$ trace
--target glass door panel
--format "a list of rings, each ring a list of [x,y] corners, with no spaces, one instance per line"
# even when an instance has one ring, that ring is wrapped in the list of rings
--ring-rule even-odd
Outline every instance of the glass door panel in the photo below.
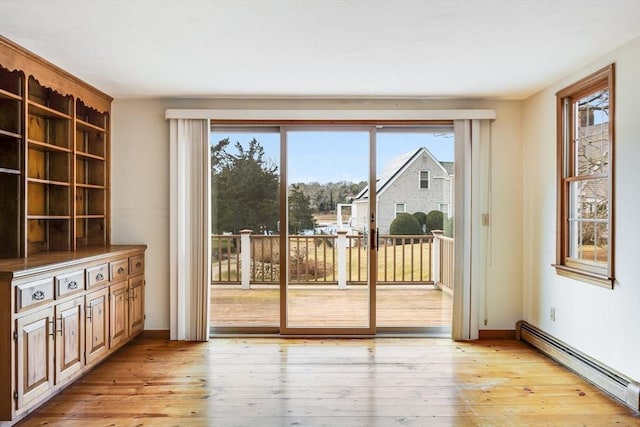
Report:
[[[241,131],[226,130],[221,127],[213,129],[210,139],[211,155],[211,167],[212,255],[211,266],[212,270],[210,326],[214,329],[245,327],[255,328],[264,327],[278,328],[280,324],[280,276],[279,255],[280,129],[256,129],[246,128]]]
[[[427,128],[405,129],[384,129],[379,129],[376,136],[377,184],[377,224],[379,232],[378,240],[376,294],[377,328],[431,328],[450,329],[452,316],[452,294],[444,277],[453,267],[453,182],[454,139],[452,129],[440,129],[436,132]],[[451,259],[445,256],[450,248]]]
[[[286,222],[287,240],[287,278],[284,289],[286,302],[284,330],[295,334],[295,330],[312,333],[319,333],[339,329],[334,333],[350,333],[371,332],[371,291],[369,277],[369,203],[365,193],[369,179],[370,131],[334,131],[288,130],[286,134],[286,178],[287,218]]]

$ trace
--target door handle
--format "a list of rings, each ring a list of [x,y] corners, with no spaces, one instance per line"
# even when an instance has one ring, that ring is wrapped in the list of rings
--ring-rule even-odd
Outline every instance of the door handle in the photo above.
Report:
[[[379,229],[377,228],[375,229],[371,229],[370,233],[371,235],[370,246],[371,244],[371,249],[375,249],[377,251],[379,247]]]

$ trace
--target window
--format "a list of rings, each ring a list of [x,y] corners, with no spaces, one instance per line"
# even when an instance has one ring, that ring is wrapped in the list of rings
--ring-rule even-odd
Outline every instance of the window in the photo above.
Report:
[[[395,216],[396,216],[400,213],[405,213],[406,211],[406,203],[396,203],[395,206]]]
[[[445,216],[445,217],[448,216],[449,210],[449,204],[447,203],[439,203],[439,211],[446,215]]]
[[[420,171],[419,172],[419,188],[422,189],[428,189],[429,187],[429,176],[430,174],[428,170],[422,170]]]
[[[557,92],[558,128],[558,233],[556,270],[561,274],[606,287],[613,287],[613,205],[614,101],[614,68],[613,64]]]

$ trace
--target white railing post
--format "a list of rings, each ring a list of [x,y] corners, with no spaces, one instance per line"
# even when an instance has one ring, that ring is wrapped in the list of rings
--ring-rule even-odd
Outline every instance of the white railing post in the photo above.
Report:
[[[434,284],[438,285],[442,282],[441,277],[441,271],[440,271],[442,255],[441,253],[442,249],[442,244],[440,238],[443,234],[443,230],[433,230],[432,233],[434,237],[433,239],[433,243],[432,270],[432,279]]]
[[[338,289],[347,289],[347,230],[337,230],[337,236],[336,253],[338,268]]]
[[[241,252],[240,256],[241,270],[241,289],[251,289],[250,281],[251,275],[251,253],[250,236],[253,230],[240,230],[241,240],[240,244]]]

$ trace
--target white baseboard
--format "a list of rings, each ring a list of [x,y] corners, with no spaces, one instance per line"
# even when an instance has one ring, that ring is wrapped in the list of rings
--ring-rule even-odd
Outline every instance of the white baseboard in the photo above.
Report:
[[[534,326],[524,321],[519,321],[516,325],[516,339],[527,342],[545,354],[611,395],[635,411],[640,411],[640,384],[594,359]]]

